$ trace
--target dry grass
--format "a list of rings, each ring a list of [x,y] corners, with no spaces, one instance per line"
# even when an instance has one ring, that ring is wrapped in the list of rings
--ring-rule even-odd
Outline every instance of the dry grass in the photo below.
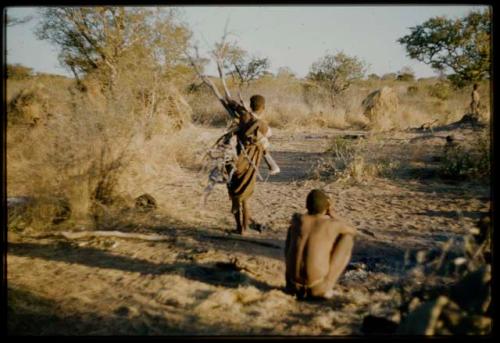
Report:
[[[8,80],[7,89],[8,114],[7,155],[9,196],[28,196],[41,199],[53,198],[64,199],[70,203],[72,221],[79,222],[102,216],[110,218],[123,216],[122,209],[133,207],[134,199],[141,194],[150,194],[168,204],[168,197],[161,192],[163,184],[175,182],[183,170],[200,171],[206,147],[215,139],[204,134],[202,129],[188,124],[192,119],[196,124],[224,126],[228,118],[222,107],[207,88],[192,89],[184,102],[180,91],[171,84],[154,84],[150,90],[148,82],[126,75],[118,81],[116,96],[103,92],[96,81],[89,77],[85,82],[85,90],[78,89],[72,80],[47,76],[39,76],[21,80]],[[267,75],[243,90],[243,97],[247,99],[256,92],[267,97],[267,108],[264,117],[272,127],[288,129],[310,128],[361,129],[369,127],[370,121],[363,113],[362,100],[373,91],[387,86],[392,88],[399,104],[396,111],[381,110],[377,124],[380,128],[389,127],[400,129],[415,127],[435,119],[444,124],[457,120],[466,111],[469,99],[468,90],[457,91],[435,81],[402,82],[396,81],[359,81],[337,99],[335,108],[331,107],[325,93],[316,86],[289,76],[273,77]],[[320,178],[331,177],[362,181],[378,176],[387,176],[397,167],[393,161],[386,159],[373,160],[365,146],[356,146],[356,153],[329,161],[315,167],[314,173]],[[37,221],[43,227],[50,227],[52,223],[50,219],[30,221],[34,226]],[[489,117],[488,98],[485,94],[482,101],[485,106],[483,114]],[[236,95],[236,88],[230,83],[231,91]],[[481,89],[488,89],[485,83]]]
[[[267,107],[264,117],[272,127],[291,129],[303,127],[324,127],[340,129],[370,127],[375,130],[404,129],[421,125],[436,120],[440,124],[447,124],[459,120],[468,110],[470,95],[470,89],[456,90],[443,81],[435,80],[404,81],[382,80],[370,80],[358,81],[336,99],[337,106],[332,109],[325,91],[310,83],[287,76],[275,77],[267,76],[256,81],[247,88],[243,89],[243,96],[246,100],[253,94],[261,94],[267,98]],[[228,118],[222,107],[207,88],[200,87],[189,95],[188,100],[193,110],[193,117],[195,124],[223,126]],[[392,88],[398,107],[393,109],[380,108],[378,118],[371,123],[365,114],[365,109],[361,103],[370,93],[387,87]],[[489,84],[485,82],[481,86],[483,120],[488,120],[490,115],[489,104]],[[235,86],[229,83],[232,93],[237,94]]]
[[[80,91],[69,79],[50,87],[51,80],[37,79],[27,81],[25,89],[20,82],[8,83],[9,98],[7,148],[9,196],[26,196],[37,199],[35,207],[26,212],[31,227],[42,229],[52,227],[54,217],[49,210],[39,210],[53,205],[44,199],[63,199],[68,202],[71,209],[70,223],[98,221],[99,225],[121,215],[124,208],[133,207],[134,199],[141,194],[153,191],[164,180],[175,180],[174,174],[181,168],[200,168],[196,149],[207,143],[196,140],[198,133],[195,128],[186,125],[191,115],[189,106],[174,88],[167,88],[163,95],[164,99],[153,108],[139,107],[143,99],[133,98],[124,83],[122,93],[119,88],[116,97],[105,94],[89,79],[85,91]],[[35,123],[31,119],[35,116],[40,119]],[[182,131],[179,127],[188,127]],[[37,215],[46,212],[46,216]]]
[[[330,156],[321,160],[311,168],[310,173],[311,178],[331,182],[367,183],[377,177],[383,177],[390,178],[394,176],[395,171],[401,167],[401,163],[394,158],[380,153],[383,149],[385,143],[377,136],[369,135],[362,138],[354,139],[337,136],[333,138],[326,150]]]

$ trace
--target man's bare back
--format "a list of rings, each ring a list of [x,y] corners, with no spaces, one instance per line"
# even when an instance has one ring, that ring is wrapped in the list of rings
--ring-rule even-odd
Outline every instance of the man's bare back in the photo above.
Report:
[[[285,251],[286,265],[286,274],[287,290],[296,293],[304,292],[311,296],[318,297],[330,297],[333,287],[350,260],[353,243],[353,238],[356,233],[354,228],[341,219],[331,216],[329,208],[321,213],[294,214],[291,225],[288,231]]]

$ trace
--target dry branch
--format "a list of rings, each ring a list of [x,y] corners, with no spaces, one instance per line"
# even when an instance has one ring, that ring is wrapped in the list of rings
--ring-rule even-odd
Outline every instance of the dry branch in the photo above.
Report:
[[[55,237],[61,236],[67,239],[77,239],[93,237],[109,237],[129,239],[134,239],[150,241],[165,241],[173,239],[166,236],[153,234],[153,235],[142,234],[136,233],[128,233],[117,231],[89,231],[73,232],[63,231],[63,232],[46,235],[41,235],[33,236],[33,238],[38,238]]]

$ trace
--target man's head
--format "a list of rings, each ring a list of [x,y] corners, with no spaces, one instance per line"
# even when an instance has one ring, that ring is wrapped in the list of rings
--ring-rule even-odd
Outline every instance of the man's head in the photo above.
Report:
[[[308,195],[306,201],[306,205],[309,214],[322,214],[327,212],[330,206],[330,200],[328,196],[322,191],[318,189],[313,189]]]
[[[479,85],[476,83],[473,84],[473,89],[476,90],[478,89]]]
[[[265,99],[263,96],[259,95],[253,95],[250,99],[250,106],[252,111],[258,113],[262,112],[265,108]]]

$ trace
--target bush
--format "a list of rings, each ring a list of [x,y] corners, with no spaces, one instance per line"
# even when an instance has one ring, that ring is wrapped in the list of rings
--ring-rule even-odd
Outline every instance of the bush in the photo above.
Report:
[[[12,125],[22,124],[35,125],[41,120],[46,118],[48,114],[49,108],[47,92],[43,87],[33,87],[31,88],[24,88],[12,98],[7,107],[8,115],[8,123]]]
[[[32,128],[22,125],[11,125],[7,139],[8,177],[9,196],[26,195],[36,200],[35,206],[24,212],[25,218],[12,217],[10,223],[18,222],[17,226],[24,226],[23,221],[33,228],[54,227],[53,217],[57,215],[57,207],[51,199],[66,199],[70,212],[67,219],[71,222],[94,222],[95,226],[108,227],[123,215],[122,211],[131,205],[137,196],[146,192],[154,193],[163,172],[181,164],[196,164],[190,145],[180,147],[179,140],[185,142],[183,127],[189,124],[190,108],[183,101],[178,91],[164,84],[161,94],[156,93],[155,106],[150,105],[147,92],[142,98],[134,96],[141,88],[129,87],[131,80],[118,78],[114,94],[107,93],[90,79],[84,80],[85,87],[77,87],[73,84],[66,88],[66,93],[52,91],[61,85],[55,81],[53,87],[43,87],[42,98],[36,97],[36,92],[22,86],[20,93],[14,96],[8,109],[8,119],[20,117],[16,112],[25,112],[35,104],[52,116],[42,124]],[[38,80],[37,85],[43,84]]]
[[[33,69],[28,67],[23,66],[20,64],[8,64],[6,69],[6,73],[7,73],[6,77],[11,80],[21,80],[29,78],[33,76]]]
[[[482,134],[477,139],[472,147],[466,148],[458,144],[446,146],[440,169],[441,175],[446,178],[461,180],[473,178],[484,179],[488,179],[490,172],[490,137],[486,134]]]
[[[381,79],[385,81],[393,81],[397,79],[397,74],[395,73],[387,73],[383,75],[382,75]]]
[[[325,151],[333,154],[330,158],[321,160],[312,168],[310,173],[313,178],[320,179],[327,181],[352,181],[356,183],[368,180],[378,175],[378,167],[367,160],[365,152],[366,145],[364,138],[359,138],[355,140],[351,138],[345,138],[337,135],[332,141],[330,147]]]
[[[429,86],[428,87],[428,94],[433,97],[437,98],[441,100],[447,100],[450,96],[451,90],[449,84],[444,82],[438,82],[434,84]]]
[[[399,81],[414,81],[415,77],[414,74],[408,73],[398,74],[397,79]]]

